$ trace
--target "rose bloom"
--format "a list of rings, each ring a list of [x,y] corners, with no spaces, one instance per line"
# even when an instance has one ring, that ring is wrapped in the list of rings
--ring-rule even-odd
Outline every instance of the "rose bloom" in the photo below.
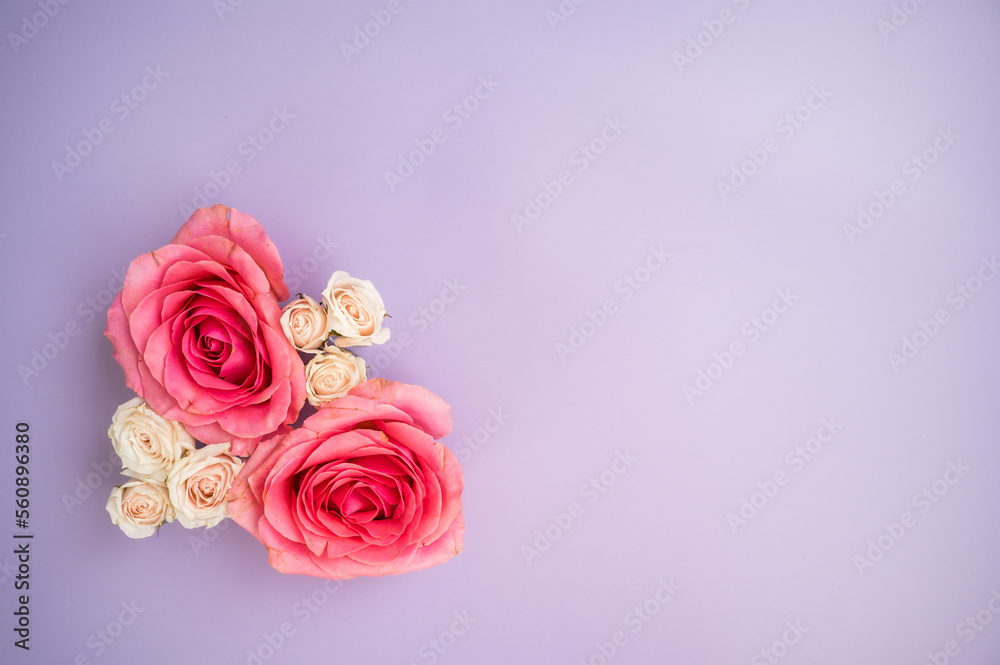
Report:
[[[345,395],[352,389],[367,379],[366,365],[362,359],[350,352],[332,347],[313,358],[306,366],[306,379],[307,399],[312,406],[318,407],[331,400]]]
[[[177,519],[185,528],[210,527],[214,526],[227,516],[226,496],[237,474],[243,466],[243,462],[229,454],[229,444],[213,444],[188,453],[175,464],[167,481],[169,497]]]
[[[160,481],[136,479],[114,488],[105,506],[114,524],[118,524],[126,536],[134,539],[143,538],[153,535],[160,524],[173,521],[173,511],[169,500],[166,486]]]
[[[268,547],[270,565],[282,572],[340,579],[401,573],[440,564],[461,552],[465,526],[461,510],[462,470],[451,450],[435,440],[451,430],[449,407],[442,399],[420,387],[373,378],[321,408],[300,427],[264,440],[234,482],[229,507],[230,516]]]
[[[283,331],[288,339],[297,350],[304,351],[311,351],[320,348],[329,336],[328,318],[327,311],[317,302],[308,296],[302,296],[284,306],[280,321]]]
[[[137,397],[117,407],[108,433],[116,452],[122,460],[123,468],[129,469],[144,477],[164,481],[170,468],[184,452],[195,448],[195,441],[180,423],[164,419],[151,410],[142,398]]]
[[[255,219],[222,205],[199,209],[182,227],[172,243],[135,259],[128,269],[121,292],[109,309],[106,333],[114,348],[114,356],[125,372],[126,382],[162,417],[181,422],[194,437],[206,443],[232,442],[234,454],[248,455],[261,438],[296,420],[305,398],[304,369],[300,357],[281,331],[279,299],[288,298],[279,255]]]
[[[327,308],[330,328],[339,336],[334,340],[337,347],[366,346],[385,343],[390,337],[389,329],[381,327],[386,313],[381,296],[370,281],[353,278],[343,271],[336,271],[331,277],[326,288],[323,292],[323,301]]]

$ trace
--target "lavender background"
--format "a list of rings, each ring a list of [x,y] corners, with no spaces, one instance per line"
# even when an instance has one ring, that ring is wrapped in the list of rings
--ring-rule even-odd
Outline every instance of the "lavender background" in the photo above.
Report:
[[[0,597],[4,663],[509,663],[997,663],[1000,655],[998,328],[1000,285],[988,263],[1000,248],[997,213],[1000,6],[986,0],[794,2],[515,1],[476,3],[412,0],[334,3],[192,0],[167,4],[14,0],[3,5],[0,237],[4,313]],[[316,295],[337,268],[374,281],[386,299],[396,345],[363,352],[383,377],[426,385],[452,404],[455,428],[447,439],[465,467],[466,551],[447,564],[409,575],[332,584],[273,572],[263,547],[236,526],[193,532],[171,524],[157,538],[131,542],[110,523],[103,503],[119,475],[107,472],[109,417],[131,395],[103,334],[105,311],[128,261],[169,241],[192,207],[221,201],[264,223],[286,263],[291,288]],[[32,425],[32,650],[14,649],[13,440],[16,421]],[[439,127],[446,139],[399,183],[385,178]],[[827,419],[838,430],[817,454],[797,454]],[[893,363],[905,337],[921,345],[913,359]],[[859,206],[882,216],[859,227]],[[240,172],[219,177],[231,160]]]

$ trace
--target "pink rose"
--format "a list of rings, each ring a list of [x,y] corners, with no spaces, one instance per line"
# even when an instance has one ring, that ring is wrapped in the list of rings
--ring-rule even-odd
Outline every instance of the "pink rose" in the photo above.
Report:
[[[452,429],[448,404],[422,387],[373,379],[325,405],[296,429],[264,439],[231,486],[229,515],[268,547],[270,564],[280,572],[343,579],[360,575],[377,576],[421,569],[446,561],[462,550],[465,523],[461,513],[462,469],[450,449],[435,441]]]
[[[257,221],[233,209],[220,205],[198,209],[179,231],[172,243],[135,259],[129,267],[122,290],[109,309],[106,333],[114,348],[114,356],[124,370],[127,384],[160,416],[182,423],[195,438],[207,443],[231,442],[234,455],[249,455],[261,438],[296,420],[305,399],[304,368],[300,358],[281,330],[278,300],[289,297],[277,251]]]

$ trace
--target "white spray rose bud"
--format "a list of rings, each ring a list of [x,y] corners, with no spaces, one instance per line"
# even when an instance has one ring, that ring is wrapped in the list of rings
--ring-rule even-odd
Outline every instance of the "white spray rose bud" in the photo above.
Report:
[[[302,351],[311,351],[319,348],[325,342],[329,335],[328,318],[327,311],[317,302],[308,296],[301,296],[284,307],[280,322],[283,330],[287,338],[296,349]]]
[[[311,360],[306,367],[306,381],[307,399],[312,406],[317,407],[333,399],[345,395],[353,388],[367,379],[366,365],[362,359],[350,352],[331,347]]]
[[[117,407],[108,433],[116,452],[122,460],[123,468],[134,471],[139,478],[148,478],[163,482],[170,468],[185,451],[195,449],[195,440],[180,423],[161,417],[139,396]]]
[[[118,524],[126,536],[134,539],[143,538],[153,535],[159,525],[173,520],[173,514],[166,486],[162,483],[154,480],[136,479],[114,488],[105,506],[114,524]]]
[[[186,528],[209,527],[214,526],[227,516],[227,506],[226,495],[244,463],[229,453],[230,443],[209,445],[186,454],[174,465],[167,480],[169,498],[178,521]]]
[[[323,301],[327,308],[329,326],[338,336],[334,341],[337,347],[364,346],[385,343],[389,338],[389,330],[381,326],[386,313],[381,296],[370,281],[353,278],[343,271],[337,271],[332,275],[326,288],[323,292]]]

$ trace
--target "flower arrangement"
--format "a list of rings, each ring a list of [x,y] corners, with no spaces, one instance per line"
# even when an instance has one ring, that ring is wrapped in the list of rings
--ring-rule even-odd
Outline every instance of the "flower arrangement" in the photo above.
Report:
[[[350,348],[385,343],[390,336],[382,297],[370,281],[357,279],[342,270],[333,273],[319,301],[302,294],[289,301],[278,251],[255,218],[218,204],[197,210],[167,245],[136,258],[129,266],[122,290],[109,308],[106,335],[136,397],[117,407],[108,433],[128,481],[113,490],[106,506],[111,519],[130,538],[150,537],[165,523],[177,521],[185,528],[211,528],[229,516],[266,546],[271,566],[282,572],[338,579],[403,573],[442,563],[460,552],[463,544],[462,469],[452,452],[438,440],[451,431],[450,406],[423,387],[367,377],[366,365]],[[306,400],[316,411],[297,425]]]

